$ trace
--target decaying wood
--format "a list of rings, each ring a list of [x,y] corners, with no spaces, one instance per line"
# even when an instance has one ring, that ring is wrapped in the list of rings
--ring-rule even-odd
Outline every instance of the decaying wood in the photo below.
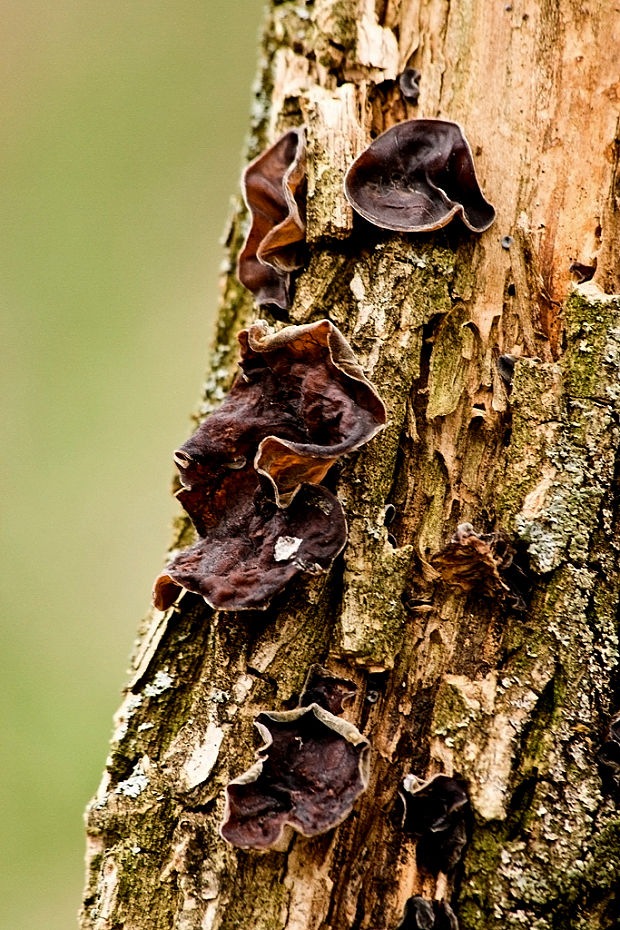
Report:
[[[620,697],[618,690],[620,355],[618,128],[620,14],[616,4],[411,0],[319,0],[273,4],[268,17],[251,157],[291,126],[306,124],[308,144],[308,264],[297,280],[288,322],[307,323],[328,316],[344,333],[388,406],[388,428],[329,478],[347,513],[350,543],[328,577],[295,581],[265,612],[215,613],[193,594],[145,620],[102,783],[88,811],[88,875],[81,924],[84,930],[239,930],[390,930],[397,927],[410,895],[450,899],[463,930],[610,930],[617,925],[620,822],[615,802],[603,793],[595,756]],[[285,852],[235,851],[218,836],[226,784],[253,764],[253,718],[259,711],[294,707],[309,667],[317,662],[358,683],[358,696],[345,715],[372,741],[372,782],[349,818],[336,830],[315,838],[295,837]],[[355,221],[342,192],[343,173],[372,137],[404,118],[454,119],[466,130],[483,192],[497,210],[496,224],[479,238],[454,225],[426,237],[387,234]],[[403,833],[398,791],[406,773],[424,778],[442,770],[467,782],[473,813],[472,835],[456,874],[435,879],[417,870],[414,840]],[[484,593],[465,592],[442,582],[430,561],[465,521],[479,532],[506,531],[531,579],[525,611]],[[236,361],[235,333],[256,318],[252,300],[235,279],[234,264],[248,225],[242,210],[232,222],[216,345],[201,414],[216,406],[229,386]],[[421,71],[418,105],[404,101],[396,79],[407,66]],[[510,394],[495,362],[504,352],[517,357]],[[596,267],[592,281],[575,285],[569,269],[573,262]],[[174,546],[191,542],[189,526],[180,518]],[[383,519],[388,503],[397,509],[389,535]]]

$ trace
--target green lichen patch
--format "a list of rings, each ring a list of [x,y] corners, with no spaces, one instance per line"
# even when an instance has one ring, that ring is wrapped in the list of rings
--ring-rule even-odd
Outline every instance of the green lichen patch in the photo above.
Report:
[[[565,873],[561,896],[554,911],[552,924],[553,930],[562,930],[566,926],[570,926],[571,914],[581,913],[589,918],[589,923],[584,923],[584,927],[596,927],[602,930],[615,930],[620,901],[620,819],[611,816],[594,838],[591,847],[585,856],[570,863]],[[598,911],[599,921],[594,923],[591,915]]]
[[[331,650],[337,654],[353,658],[357,662],[375,670],[391,669],[401,646],[405,628],[405,615],[402,598],[412,554],[412,546],[394,549],[388,541],[386,528],[365,518],[351,521],[349,546],[345,554],[345,568],[343,580],[343,596],[338,630]]]
[[[468,361],[473,355],[474,334],[466,325],[469,320],[469,314],[464,306],[458,306],[440,322],[434,337],[433,351],[431,355],[428,385],[428,401],[426,414],[429,419],[439,416],[445,416],[455,411],[461,399],[465,385]]]
[[[443,542],[445,531],[445,504],[446,490],[449,486],[449,477],[444,463],[439,455],[435,455],[432,460],[425,463],[418,486],[418,492],[424,501],[417,535],[419,549],[424,553],[437,551]]]
[[[320,2],[317,6],[316,24],[319,33],[328,42],[339,47],[344,52],[352,53],[357,39],[357,17],[358,11],[355,4],[346,0],[329,0],[329,2]]]
[[[495,894],[496,877],[501,859],[501,853],[506,841],[506,827],[499,822],[478,827],[474,832],[466,851],[461,888],[456,908],[459,918],[459,925],[467,930],[489,930],[496,915],[489,907],[489,901]],[[499,905],[496,913],[502,914]]]
[[[568,344],[562,367],[566,373],[566,390],[568,395],[575,398],[596,398],[599,402],[616,406],[620,395],[620,299],[590,299],[576,289],[567,299],[564,310],[565,328]]]
[[[284,883],[284,877],[286,869],[286,853],[271,852],[264,856],[257,856],[255,852],[238,851],[235,880],[238,888],[248,889],[247,895],[231,892],[227,906],[220,911],[222,921],[217,925],[223,930],[236,930],[247,927],[253,930],[282,930],[282,916],[287,904],[289,892]]]
[[[313,251],[309,257],[308,264],[296,280],[293,306],[290,311],[291,321],[298,324],[307,323],[320,318],[329,318],[346,334],[351,315],[351,304],[352,298],[348,281],[348,271],[349,261],[344,254],[324,249]]]
[[[586,563],[590,537],[596,526],[601,506],[613,480],[616,451],[620,438],[618,415],[620,408],[619,372],[620,360],[620,308],[617,301],[591,302],[575,292],[566,303],[567,350],[559,366],[543,365],[533,360],[517,363],[512,398],[513,429],[505,480],[506,489],[499,507],[504,521],[512,523],[520,537],[527,543],[532,567],[542,574],[554,571],[567,556],[576,564]]]
[[[542,363],[533,359],[523,359],[516,364],[510,403],[512,428],[505,472],[500,481],[501,493],[496,496],[495,507],[501,525],[511,526],[526,497],[541,481],[548,447],[554,443],[562,414],[561,399],[561,374],[558,366]]]

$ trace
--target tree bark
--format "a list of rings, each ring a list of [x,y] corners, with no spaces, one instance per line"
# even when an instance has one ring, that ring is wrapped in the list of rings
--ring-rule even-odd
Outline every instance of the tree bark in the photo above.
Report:
[[[83,930],[238,930],[396,929],[410,895],[451,900],[462,930],[609,930],[617,926],[620,822],[614,800],[603,790],[595,755],[620,704],[618,668],[620,366],[618,49],[620,15],[616,4],[487,0],[319,0],[271,4],[266,25],[249,156],[253,156],[289,127],[305,124],[308,142],[308,262],[298,278],[288,323],[330,318],[344,333],[388,407],[388,429],[331,473],[329,482],[346,508],[349,544],[327,577],[295,580],[266,612],[215,612],[190,593],[164,614],[152,611],[142,625],[101,788],[89,806],[87,882],[81,920]],[[256,713],[294,707],[309,666],[318,662],[358,682],[358,696],[346,715],[372,742],[371,783],[343,825],[313,840],[296,835],[285,851],[262,854],[231,848],[219,836],[226,784],[254,763]],[[427,235],[382,234],[356,222],[342,192],[343,173],[374,135],[408,117],[453,119],[465,127],[484,194],[498,210],[491,230],[477,237],[457,223]],[[452,875],[434,879],[417,868],[415,841],[402,830],[399,790],[407,772],[423,777],[442,771],[466,780],[473,818],[463,861]],[[464,592],[443,582],[429,562],[464,521],[481,533],[503,530],[509,535],[532,585],[525,612],[505,599]],[[238,361],[235,334],[259,315],[233,268],[248,225],[240,205],[231,224],[215,346],[200,417],[219,405]],[[405,102],[396,79],[408,65],[421,71],[419,104]],[[498,374],[501,354],[517,356],[511,391]],[[577,284],[568,269],[573,262],[597,268],[591,281]],[[189,521],[179,516],[173,546],[192,541]],[[383,520],[388,502],[396,507],[392,544]]]

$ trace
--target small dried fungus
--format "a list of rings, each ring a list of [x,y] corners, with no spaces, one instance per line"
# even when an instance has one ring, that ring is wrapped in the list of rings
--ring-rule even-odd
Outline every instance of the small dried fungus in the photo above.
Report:
[[[469,809],[469,799],[463,783],[443,774],[437,774],[424,783],[411,774],[404,779],[401,795],[404,805],[403,830],[418,838],[416,853],[418,864],[432,874],[451,871],[459,861],[467,841],[467,817]]]

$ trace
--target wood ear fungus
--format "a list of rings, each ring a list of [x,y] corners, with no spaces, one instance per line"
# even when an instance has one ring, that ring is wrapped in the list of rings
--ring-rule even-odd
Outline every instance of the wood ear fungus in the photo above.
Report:
[[[317,574],[326,573],[346,542],[347,526],[340,501],[325,488],[305,485],[287,510],[279,508],[261,492],[255,471],[249,467],[239,481],[222,482],[219,491],[207,505],[214,523],[208,527],[203,524],[204,512],[201,492],[180,492],[178,496],[194,523],[204,525],[204,535],[188,548],[181,551],[156,579],[153,594],[155,606],[164,611],[175,601],[182,589],[199,594],[212,607],[222,610],[266,609],[274,595],[299,573]]]
[[[274,334],[262,321],[239,333],[241,349],[240,372],[224,402],[174,455],[182,486],[177,495],[200,536],[195,544],[176,555],[155,582],[154,605],[163,610],[172,605],[182,588],[201,595],[213,607],[224,610],[263,609],[295,574],[326,572],[347,541],[347,527],[341,503],[319,483],[337,458],[360,447],[384,427],[386,416],[384,405],[364,374],[344,337],[328,320],[302,326],[289,326]]]
[[[470,523],[463,523],[458,526],[448,545],[430,558],[430,563],[440,574],[444,582],[452,586],[457,586],[467,593],[477,590],[484,595],[491,597],[501,592],[507,593],[508,589],[501,577],[499,570],[500,562],[493,550],[494,535],[490,534],[486,537],[479,535]]]
[[[403,918],[395,930],[459,930],[457,918],[449,904],[445,901],[430,901],[419,896],[413,896],[407,901]]]
[[[418,865],[435,875],[440,871],[446,873],[452,870],[461,858],[467,839],[467,816],[469,809],[469,799],[463,782],[439,773],[424,783],[411,774],[404,779],[401,796],[404,806],[403,829],[418,838],[416,853]]]
[[[503,354],[498,357],[497,362],[497,366],[498,372],[506,388],[507,392],[511,392],[515,368],[517,358],[511,354]]]
[[[343,704],[353,699],[357,691],[357,686],[353,681],[336,676],[320,665],[313,665],[309,670],[299,702],[299,706],[308,706],[315,703],[337,716],[341,715],[344,711]]]
[[[460,126],[451,121],[428,119],[415,119],[399,123],[378,136],[350,167],[345,178],[345,194],[353,209],[365,219],[382,228],[403,232],[425,232],[442,228],[457,214],[471,231],[481,233],[490,227],[495,218],[495,210],[482,194],[476,175],[471,149]]]
[[[417,69],[411,68],[407,68],[401,74],[398,81],[400,90],[404,98],[413,105],[417,105],[420,93],[419,81],[421,77],[421,73]]]
[[[282,407],[285,400],[297,414],[297,437],[288,423],[285,431],[265,437],[260,443],[255,462],[257,470],[272,484],[276,500],[280,506],[288,506],[301,482],[319,483],[334,462],[344,454],[353,451],[370,440],[384,427],[386,420],[385,408],[374,387],[366,378],[350,347],[338,329],[327,319],[312,324],[287,327],[274,334],[264,322],[257,323],[247,332],[247,345],[243,347],[245,339],[241,333],[244,355],[248,358],[260,357],[279,386]]]
[[[369,784],[370,744],[354,725],[339,718],[343,688],[349,693],[352,683],[336,677],[316,665],[311,670],[298,707],[289,711],[264,711],[255,718],[255,724],[265,742],[256,754],[258,762],[226,787],[226,808],[220,832],[223,838],[232,845],[247,849],[264,850],[282,847],[293,830],[307,837],[321,834],[340,824],[349,814],[356,800]],[[322,702],[304,703],[318,690]],[[325,702],[334,708],[335,713],[325,708]]]
[[[241,283],[252,292],[259,307],[270,305],[285,311],[290,305],[290,285],[291,273],[302,267],[305,244],[305,199],[306,189],[305,140],[303,128],[296,128],[284,133],[272,146],[259,156],[245,169],[242,180],[244,198],[251,214],[251,226],[238,260],[238,277]]]
[[[596,261],[590,265],[575,261],[573,261],[569,267],[569,271],[577,283],[583,283],[589,281],[593,278],[596,271]]]

